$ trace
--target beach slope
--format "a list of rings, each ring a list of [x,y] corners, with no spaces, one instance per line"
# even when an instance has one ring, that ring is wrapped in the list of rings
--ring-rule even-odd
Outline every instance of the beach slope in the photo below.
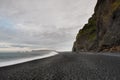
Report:
[[[36,60],[24,63],[11,66],[0,68],[0,80],[120,80],[120,56],[115,56],[99,54],[86,53],[86,54],[82,52],[79,54],[74,53],[70,52],[63,52],[51,57],[38,60]]]

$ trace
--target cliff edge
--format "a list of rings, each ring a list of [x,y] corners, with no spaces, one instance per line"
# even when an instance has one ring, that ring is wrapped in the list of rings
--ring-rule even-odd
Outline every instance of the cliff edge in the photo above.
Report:
[[[84,29],[81,29],[77,35],[76,40],[74,43],[73,47],[73,51],[75,52],[84,51],[111,51],[120,52],[120,0],[98,0],[97,4],[96,5],[94,13],[91,18],[90,18],[88,22],[83,28]]]

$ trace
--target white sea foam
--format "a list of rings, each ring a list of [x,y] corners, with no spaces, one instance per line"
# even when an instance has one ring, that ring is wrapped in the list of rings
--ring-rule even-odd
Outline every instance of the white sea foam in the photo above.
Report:
[[[0,63],[0,67],[3,67],[13,65],[22,63],[32,61],[34,60],[46,58],[57,55],[59,53],[55,52],[50,52],[50,53],[40,56],[33,57],[29,58],[19,59],[9,61],[1,62]]]

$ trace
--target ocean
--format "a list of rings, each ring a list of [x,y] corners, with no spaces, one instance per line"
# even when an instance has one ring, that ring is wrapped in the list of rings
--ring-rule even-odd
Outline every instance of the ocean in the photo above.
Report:
[[[24,52],[5,52],[7,53],[3,52],[0,52],[0,67],[3,67],[17,64],[26,62],[38,59],[40,59],[48,57],[53,56],[59,53],[56,53],[58,52],[47,50],[40,50],[42,51],[38,51]]]

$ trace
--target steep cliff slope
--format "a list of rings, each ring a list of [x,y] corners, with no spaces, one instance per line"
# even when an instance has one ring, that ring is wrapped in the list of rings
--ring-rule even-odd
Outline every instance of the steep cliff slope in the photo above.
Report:
[[[88,22],[83,28],[84,29],[81,29],[77,35],[76,40],[74,43],[73,50],[74,51],[120,51],[120,0],[98,0],[97,4],[95,8],[95,12],[91,18],[90,18]]]

